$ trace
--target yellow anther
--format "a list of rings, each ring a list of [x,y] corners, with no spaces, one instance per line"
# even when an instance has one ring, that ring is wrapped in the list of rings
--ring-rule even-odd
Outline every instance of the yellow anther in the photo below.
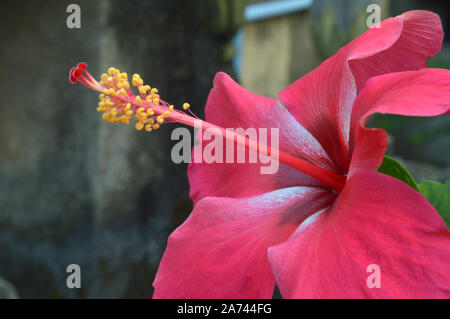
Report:
[[[190,104],[188,103],[184,103],[183,105],[183,109],[186,110],[190,108]]]
[[[108,70],[108,74],[112,76],[118,73],[118,70],[112,67],[111,66]]]
[[[137,115],[136,118],[138,121],[144,122],[148,119],[147,118],[146,116],[141,116]]]
[[[135,86],[139,85],[143,85],[143,81],[140,76],[139,74],[133,74],[132,79],[132,84]]]
[[[137,130],[139,131],[143,129],[144,125],[142,122],[138,122],[138,124],[137,122],[135,126],[136,130]]]
[[[119,91],[119,93],[126,97],[128,96],[128,95],[125,89],[123,88],[122,87]]]
[[[139,131],[144,129],[148,132],[159,129],[160,127],[170,115],[174,109],[174,105],[168,105],[160,100],[158,89],[145,84],[139,74],[133,74],[129,83],[127,73],[122,73],[117,69],[111,66],[108,71],[101,76],[101,82],[103,85],[99,97],[99,101],[97,109],[98,112],[104,112],[102,116],[104,120],[114,123],[118,123],[129,124],[133,116],[136,120],[135,128]],[[137,87],[139,94],[135,95],[129,90],[131,84]],[[183,106],[185,110],[189,108],[189,104],[185,103]],[[151,105],[152,103],[158,111],[157,115]],[[133,100],[136,102],[126,103],[127,100]]]
[[[123,124],[129,124],[129,120],[126,116],[122,116],[120,119]]]
[[[146,85],[142,86],[139,86],[139,92],[142,94],[148,94],[146,93],[150,90],[150,86]]]
[[[101,75],[101,83],[106,84],[108,80],[108,75],[104,73]]]

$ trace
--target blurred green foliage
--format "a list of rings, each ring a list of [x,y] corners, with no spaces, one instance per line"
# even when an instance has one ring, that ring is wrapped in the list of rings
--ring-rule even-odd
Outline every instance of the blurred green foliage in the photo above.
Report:
[[[446,225],[450,230],[450,181],[448,181],[444,184],[432,181],[423,181],[419,186],[419,190],[430,202],[443,218]]]
[[[450,142],[448,137],[450,136],[450,117],[447,115],[436,117],[427,118],[423,117],[409,117],[390,115],[376,115],[370,125],[374,127],[379,127],[384,129],[394,138],[394,153],[408,159],[412,159],[436,164],[445,167],[450,165]],[[450,54],[445,52],[428,61],[428,66],[432,68],[439,68],[450,69]]]

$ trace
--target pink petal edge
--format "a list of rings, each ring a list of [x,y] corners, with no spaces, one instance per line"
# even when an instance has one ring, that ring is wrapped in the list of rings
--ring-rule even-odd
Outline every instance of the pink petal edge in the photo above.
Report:
[[[373,172],[363,172],[352,176],[332,208],[307,219],[285,243],[269,248],[268,254],[270,263],[282,295],[286,298],[450,298],[450,234],[440,216],[424,197],[402,182],[384,174]],[[372,281],[373,270],[367,267],[374,264],[380,267],[380,288],[369,288],[368,283]]]
[[[237,199],[208,197],[198,202],[188,220],[175,230],[169,238],[168,245],[160,265],[153,285],[155,286],[154,298],[272,298],[274,286],[274,279],[267,258],[267,248],[286,240],[302,221],[311,214],[331,204],[336,196],[327,191],[319,189],[300,187],[293,187],[249,198]]]

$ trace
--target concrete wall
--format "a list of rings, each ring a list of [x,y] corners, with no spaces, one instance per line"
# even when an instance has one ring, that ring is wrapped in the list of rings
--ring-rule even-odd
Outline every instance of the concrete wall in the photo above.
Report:
[[[230,72],[230,63],[225,54],[230,39],[241,21],[242,7],[239,1],[218,0],[210,1],[157,0],[127,1],[123,0],[77,1],[81,8],[82,27],[78,30],[66,28],[66,8],[72,1],[51,0],[4,3],[0,12],[0,36],[2,40],[0,55],[0,190],[0,275],[14,285],[22,297],[152,297],[151,285],[170,232],[184,220],[191,209],[185,165],[174,165],[170,159],[170,125],[152,134],[138,132],[131,126],[105,123],[96,111],[98,96],[80,85],[73,86],[67,81],[69,68],[81,60],[88,62],[90,71],[97,77],[111,65],[129,73],[140,73],[146,82],[158,88],[163,98],[177,105],[187,100],[193,105],[193,111],[201,115],[215,72],[222,70]],[[71,290],[66,287],[66,266],[73,263],[80,264],[82,272],[82,288]]]

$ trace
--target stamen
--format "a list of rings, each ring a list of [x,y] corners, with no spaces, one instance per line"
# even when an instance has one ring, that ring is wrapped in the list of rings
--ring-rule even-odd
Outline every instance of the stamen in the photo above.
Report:
[[[161,99],[156,88],[152,88],[148,85],[145,85],[139,74],[133,74],[132,78],[131,85],[136,87],[139,94],[136,95],[130,88],[127,73],[122,73],[117,69],[112,67],[108,69],[108,72],[101,75],[101,79],[99,83],[88,73],[86,63],[81,62],[75,67],[70,70],[69,79],[71,83],[78,82],[100,93],[97,111],[103,113],[103,119],[109,122],[128,124],[133,117],[137,122],[134,127],[140,131],[144,129],[148,132],[158,129],[170,116],[175,111],[174,106],[169,104]]]
[[[269,147],[251,140],[247,137],[229,131],[210,123],[201,120],[190,111],[190,106],[187,102],[182,105],[183,110],[189,112],[192,116],[174,108],[175,107],[161,99],[157,89],[145,84],[139,74],[133,74],[131,84],[138,89],[139,94],[135,95],[131,89],[127,73],[121,73],[118,69],[110,67],[107,74],[102,74],[100,82],[96,81],[88,72],[86,63],[82,62],[69,71],[69,80],[72,84],[77,82],[99,93],[98,112],[103,112],[103,119],[109,122],[116,123],[129,124],[131,119],[136,119],[135,129],[139,131],[144,130],[148,132],[156,131],[165,123],[179,123],[194,127],[196,122],[201,121],[201,126],[203,130],[213,129],[221,132],[224,137],[255,151],[265,150],[264,154],[278,161],[317,179],[337,191],[341,191],[345,184],[346,177],[335,173],[280,151],[275,152]],[[278,153],[278,158],[274,156]]]

